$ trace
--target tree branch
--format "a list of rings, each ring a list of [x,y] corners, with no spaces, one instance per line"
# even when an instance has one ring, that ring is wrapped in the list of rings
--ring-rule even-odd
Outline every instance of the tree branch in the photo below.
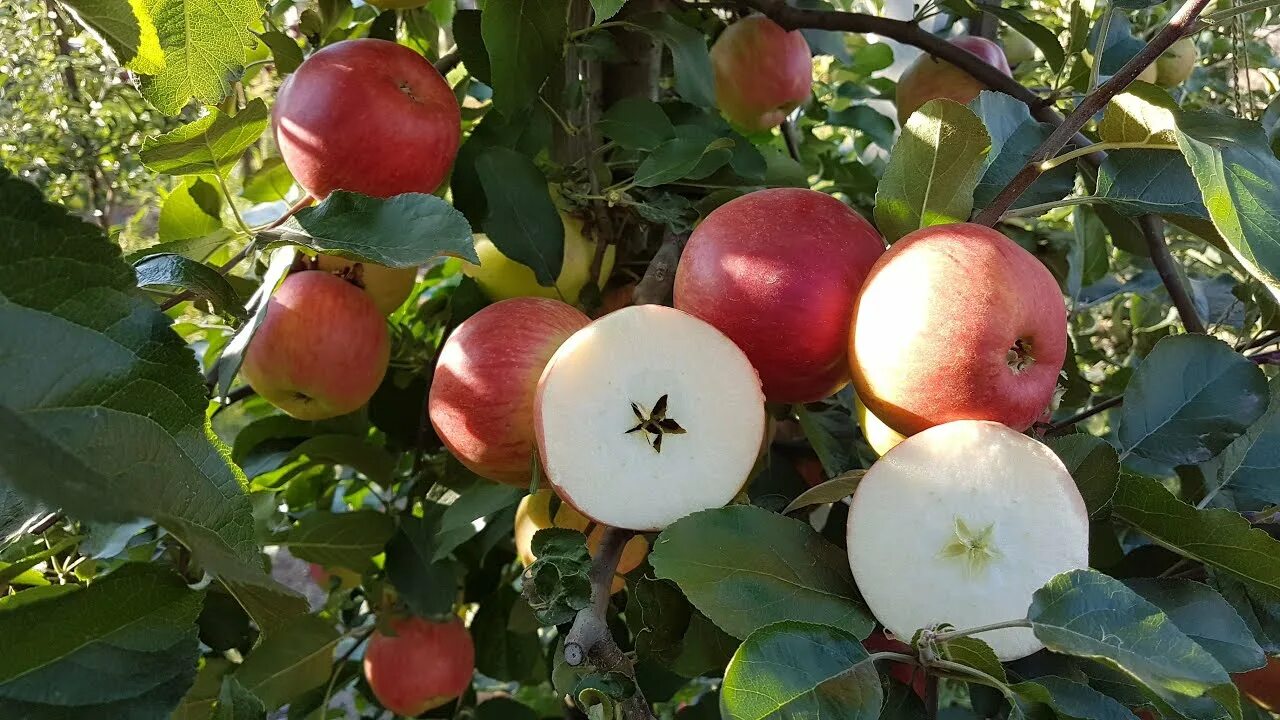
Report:
[[[669,304],[672,298],[677,266],[685,243],[689,236],[670,234],[665,240],[650,262],[642,279],[637,283],[633,296],[635,305],[650,304]]]
[[[1044,433],[1046,435],[1053,435],[1082,421],[1088,418],[1112,408],[1121,405],[1123,401],[1123,396],[1117,396],[1106,400],[1102,401],[1064,420],[1049,426]]]
[[[433,65],[438,72],[443,76],[448,74],[452,70],[461,63],[461,55],[457,48],[440,57]]]
[[[1206,334],[1207,330],[1197,313],[1192,299],[1186,287],[1182,282],[1178,269],[1166,244],[1163,229],[1163,221],[1155,215],[1144,215],[1137,219],[1154,266],[1166,288],[1186,330],[1191,333]]]

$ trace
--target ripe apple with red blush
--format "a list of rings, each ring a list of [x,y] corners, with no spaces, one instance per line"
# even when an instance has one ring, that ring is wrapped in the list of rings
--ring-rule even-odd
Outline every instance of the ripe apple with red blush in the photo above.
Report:
[[[410,48],[380,39],[353,39],[331,44],[308,57],[283,83],[272,111],[273,131],[283,159],[296,181],[313,196],[321,200],[335,190],[345,190],[377,197],[388,197],[407,192],[431,193],[437,189],[451,169],[460,141],[460,108],[449,85],[431,63]]]
[[[895,679],[902,683],[911,687],[917,696],[923,699],[925,692],[926,683],[924,674],[918,666],[901,662],[892,661],[887,664],[889,674]],[[869,653],[882,652],[894,652],[912,656],[916,653],[909,645],[899,640],[890,638],[882,628],[878,627],[862,643]]]
[[[475,650],[471,636],[460,620],[454,619],[440,623],[413,616],[404,616],[384,620],[371,636],[363,660],[364,675],[380,704],[389,710],[403,716],[412,717],[445,704],[462,694],[470,686],[475,666]]]
[[[802,33],[797,30],[787,31],[764,15],[752,15],[730,25],[717,39],[710,52],[713,70],[717,105],[726,119],[736,127],[748,133],[762,132],[778,125],[793,111],[810,97],[812,82],[812,66],[811,51]]]
[[[912,113],[931,100],[943,98],[967,104],[977,97],[982,90],[990,88],[959,67],[933,57],[925,51],[899,77],[896,94],[896,104],[899,122],[904,125]],[[973,36],[964,36],[949,41],[954,45],[974,55],[1006,75],[1011,76],[1011,71],[1003,50],[995,43],[984,38]]]
[[[1236,674],[1232,676],[1233,681],[1244,696],[1263,709],[1274,712],[1280,712],[1280,658],[1270,656],[1263,667],[1244,673]]]

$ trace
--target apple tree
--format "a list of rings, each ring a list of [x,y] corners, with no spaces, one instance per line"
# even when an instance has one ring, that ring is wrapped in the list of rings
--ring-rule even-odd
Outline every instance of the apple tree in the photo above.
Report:
[[[1035,718],[1252,720],[1280,712],[1280,30],[1273,0],[932,1],[770,0],[16,0],[0,9],[0,375],[0,718],[291,719],[421,717],[471,719]]]

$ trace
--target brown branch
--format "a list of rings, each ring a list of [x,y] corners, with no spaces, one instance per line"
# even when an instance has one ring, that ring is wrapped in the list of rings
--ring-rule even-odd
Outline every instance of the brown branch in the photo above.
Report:
[[[1123,396],[1117,396],[1106,400],[1102,401],[1064,420],[1049,426],[1045,431],[1044,435],[1054,435],[1090,417],[1123,404]]]
[[[650,262],[643,277],[637,284],[633,294],[634,304],[669,304],[672,298],[677,266],[685,243],[689,239],[687,235],[672,235],[668,236]]]
[[[299,211],[308,207],[314,202],[315,198],[307,193],[287,209],[280,217],[258,230],[260,232],[274,229],[282,225],[295,215]]]
[[[459,51],[455,48],[454,50],[440,57],[433,65],[442,76],[446,75],[461,63],[461,56]]]
[[[1195,309],[1194,303],[1186,287],[1182,281],[1176,265],[1165,241],[1163,229],[1163,221],[1158,216],[1147,214],[1137,219],[1155,268],[1166,288],[1186,330],[1191,333],[1206,334],[1207,330]]]

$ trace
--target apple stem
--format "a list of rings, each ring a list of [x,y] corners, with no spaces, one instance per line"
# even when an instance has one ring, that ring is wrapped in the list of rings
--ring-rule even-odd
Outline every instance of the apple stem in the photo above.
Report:
[[[946,631],[935,633],[932,638],[935,642],[945,642],[959,638],[996,630],[1012,628],[1031,628],[1031,622],[1026,619],[1017,619],[970,628],[958,630]]]

